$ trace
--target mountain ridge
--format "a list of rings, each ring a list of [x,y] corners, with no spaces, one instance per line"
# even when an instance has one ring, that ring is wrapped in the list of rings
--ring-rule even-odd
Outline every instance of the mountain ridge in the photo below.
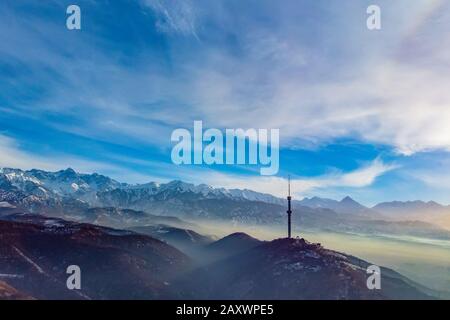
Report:
[[[104,208],[131,209],[137,212],[149,212],[155,215],[166,216],[174,216],[190,219],[221,219],[235,223],[258,224],[273,223],[278,224],[283,223],[287,200],[270,195],[249,190],[217,188],[204,184],[197,185],[176,180],[161,184],[153,182],[142,184],[132,184],[122,183],[103,175],[78,173],[70,168],[54,172],[34,169],[25,171],[19,169],[1,168],[0,173],[0,212],[15,210],[11,207],[25,208],[31,212],[43,212],[47,214],[51,211],[69,213],[75,217],[79,215],[85,216],[93,208]],[[450,225],[450,208],[447,215],[447,207],[429,201],[427,205],[440,210],[440,215],[436,215],[440,220],[433,221],[431,217],[422,217],[417,214],[410,213],[411,204],[419,204],[423,202],[393,202],[398,207],[407,207],[403,216],[394,211],[385,209],[392,207],[392,203],[385,203],[369,208],[347,196],[339,201],[331,199],[315,197],[292,201],[294,210],[300,214],[294,223],[304,226],[319,227],[325,225],[353,225],[353,220],[419,220],[433,223],[442,221],[442,225]]]
[[[218,188],[203,184],[196,184],[184,182],[180,180],[173,180],[167,183],[150,182],[141,184],[131,184],[119,182],[104,175],[96,173],[89,174],[79,173],[70,168],[53,172],[36,169],[24,170],[4,167],[6,168],[0,168],[0,178],[5,176],[8,178],[6,182],[19,189],[31,191],[29,183],[33,183],[59,195],[80,194],[84,192],[107,192],[115,189],[132,190],[147,190],[153,193],[171,190],[176,190],[182,192],[190,192],[198,193],[208,196],[226,196],[245,200],[258,201],[277,204],[285,204],[285,199],[267,193],[263,193],[247,189],[225,188]],[[330,208],[334,207],[339,204],[367,210],[371,209],[375,210],[388,205],[415,205],[424,204],[438,208],[446,208],[450,207],[438,203],[434,201],[424,201],[420,200],[408,201],[399,201],[381,202],[371,207],[366,206],[356,201],[351,197],[347,195],[340,200],[336,200],[327,198],[322,198],[315,196],[310,198],[306,197],[301,200],[294,200],[296,203],[313,208],[317,207]],[[5,179],[0,179],[0,188],[4,187]]]

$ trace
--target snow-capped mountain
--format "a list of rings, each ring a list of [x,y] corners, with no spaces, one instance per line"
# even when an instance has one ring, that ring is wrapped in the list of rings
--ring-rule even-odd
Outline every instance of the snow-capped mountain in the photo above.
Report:
[[[78,221],[99,223],[107,221],[106,225],[121,226],[129,226],[131,220],[133,225],[148,215],[177,217],[183,220],[202,219],[221,220],[237,224],[256,225],[262,224],[279,225],[285,223],[287,200],[249,190],[215,188],[204,184],[196,185],[177,180],[160,184],[153,182],[135,185],[122,183],[105,176],[97,174],[82,174],[69,169],[53,172],[38,170],[25,171],[17,169],[0,168],[0,214],[22,211],[48,214]],[[293,201],[294,216],[292,224],[311,229],[331,229],[335,231],[354,231],[370,229],[376,231],[379,225],[365,223],[370,220],[386,220],[377,212],[381,206],[369,209],[347,196],[340,201],[315,197]],[[104,211],[92,211],[96,208],[104,208]],[[427,203],[434,207],[439,205]]]
[[[19,191],[29,196],[35,196],[39,198],[72,198],[85,201],[92,204],[99,204],[103,201],[120,206],[158,195],[161,198],[169,198],[175,194],[194,194],[206,199],[229,199],[247,201],[255,201],[278,205],[285,205],[287,200],[267,194],[261,193],[246,189],[233,189],[217,188],[204,184],[196,185],[177,180],[162,184],[153,182],[134,185],[122,183],[105,176],[97,174],[80,174],[70,168],[55,172],[49,172],[36,169],[25,171],[19,169],[3,168],[0,172],[0,189],[7,191]],[[349,197],[339,201],[315,197],[313,198],[306,198],[300,201],[294,201],[299,205],[314,208],[326,208],[341,212],[352,213],[369,210]]]
[[[27,171],[19,170],[21,169],[2,168],[0,171],[0,188],[9,191],[17,190],[29,195],[33,195],[40,198],[55,198],[59,199],[63,197],[70,197],[82,200],[90,201],[94,201],[96,192],[106,191],[122,187],[122,184],[108,177],[94,173],[95,174],[81,174],[76,172],[70,168],[55,172],[49,172],[35,169]]]
[[[204,184],[196,185],[176,180],[168,183],[160,184],[153,182],[135,185],[120,183],[108,177],[97,174],[81,174],[69,169],[53,172],[49,172],[41,170],[31,170],[25,171],[18,169],[2,168],[0,172],[0,200],[3,208],[11,206],[34,212],[45,212],[46,214],[59,215],[66,218],[70,215],[78,221],[86,219],[90,220],[88,208],[97,207],[110,207],[120,209],[131,209],[159,215],[198,218],[216,218],[230,220],[236,222],[250,222],[263,223],[269,220],[276,221],[283,213],[285,207],[280,207],[284,200],[248,190],[229,190],[222,188],[214,188]]]
[[[92,174],[83,174],[75,172],[72,168],[55,172],[49,172],[36,169],[25,171],[19,169],[5,168],[0,168],[0,189],[7,191],[18,191],[41,198],[53,198],[69,197],[95,203],[97,193],[109,193],[112,195],[126,197],[129,202],[147,196],[159,194],[168,196],[173,193],[191,193],[200,195],[206,198],[229,198],[253,201],[258,201],[281,204],[284,200],[270,195],[256,192],[249,190],[214,188],[205,184],[196,185],[176,180],[164,184],[160,184],[153,182],[142,184],[133,185],[124,183],[120,183],[108,177],[96,173]]]
[[[283,205],[285,200],[269,195],[247,190],[214,188],[205,184],[195,185],[177,180],[162,184],[153,182],[134,185],[118,182],[108,177],[97,174],[80,174],[70,168],[55,172],[49,172],[36,169],[25,171],[19,169],[3,168],[0,172],[0,188],[3,200],[21,204],[38,203],[44,203],[49,205],[70,199],[84,202],[92,206],[111,206],[123,208],[130,208],[149,209],[148,202],[174,199],[180,195],[200,199],[224,199],[242,201],[256,201],[274,204]]]

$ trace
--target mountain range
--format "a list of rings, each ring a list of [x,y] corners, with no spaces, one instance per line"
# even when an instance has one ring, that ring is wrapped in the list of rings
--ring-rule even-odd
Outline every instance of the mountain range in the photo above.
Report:
[[[187,220],[195,223],[196,220],[220,220],[235,224],[256,225],[281,225],[285,223],[286,200],[278,197],[249,190],[214,188],[204,184],[196,185],[179,181],[160,184],[153,182],[135,185],[123,183],[99,174],[80,174],[69,168],[54,173],[36,169],[25,171],[18,169],[2,168],[0,172],[0,214],[9,214],[17,210],[41,213],[67,219],[115,227],[128,227],[159,224],[175,227],[189,228]],[[442,227],[447,226],[446,221],[450,219],[450,208],[433,202],[395,202],[381,203],[369,209],[348,196],[339,201],[325,198],[315,197],[292,201],[295,215],[294,224],[307,229],[323,229],[335,231],[377,233],[383,228],[395,233],[433,237],[438,234],[440,239],[450,239],[450,233]],[[422,223],[411,223],[415,221]]]

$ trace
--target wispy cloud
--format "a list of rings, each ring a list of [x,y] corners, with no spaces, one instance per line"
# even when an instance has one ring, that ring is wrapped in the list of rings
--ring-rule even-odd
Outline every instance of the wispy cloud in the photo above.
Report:
[[[353,27],[334,30],[320,30],[324,39],[331,35],[341,37],[344,32],[351,32],[338,44],[332,43],[330,50],[341,51],[343,46],[349,46],[347,60],[340,62],[342,66],[337,69],[335,59],[322,55],[320,43],[316,46],[300,36],[296,28],[276,28],[268,30],[252,21],[239,26],[248,31],[244,34],[236,34],[242,44],[240,55],[230,54],[228,50],[207,49],[202,53],[201,66],[193,62],[190,67],[181,69],[183,76],[171,83],[170,97],[174,100],[179,100],[179,93],[183,94],[183,103],[187,105],[193,116],[205,120],[213,126],[230,127],[260,127],[283,128],[282,133],[283,142],[290,146],[298,146],[305,142],[320,143],[343,137],[353,136],[368,142],[391,145],[401,154],[410,155],[420,151],[437,150],[450,150],[450,130],[446,124],[450,122],[450,93],[447,89],[450,85],[450,77],[443,66],[450,67],[450,57],[442,53],[450,51],[450,35],[445,29],[445,21],[450,20],[450,5],[440,1],[415,3],[414,10],[407,10],[405,4],[390,5],[396,16],[386,15],[385,28],[396,22],[401,24],[400,31],[384,30],[377,36]],[[170,108],[158,113],[164,118],[170,118],[174,111]],[[230,33],[238,26],[227,25]],[[356,43],[365,49],[353,48]],[[222,17],[223,24],[230,21]],[[268,64],[271,68],[260,68]],[[232,14],[226,11],[222,15]],[[352,39],[353,45],[347,42]],[[286,14],[288,20],[292,17]]]
[[[436,149],[450,150],[450,110],[449,74],[445,71],[449,65],[450,36],[445,27],[450,17],[450,4],[441,1],[389,4],[394,16],[387,14],[383,25],[388,29],[375,35],[354,26],[361,22],[344,9],[330,21],[316,12],[318,23],[297,20],[302,8],[293,2],[287,3],[285,10],[267,16],[268,21],[255,18],[254,14],[264,16],[274,10],[269,2],[263,2],[252,15],[246,6],[201,3],[186,1],[140,0],[143,5],[153,11],[161,31],[197,35],[202,22],[207,26],[203,48],[183,45],[184,52],[179,51],[177,39],[168,37],[165,58],[170,57],[168,69],[162,68],[163,62],[155,58],[148,47],[143,47],[143,54],[149,54],[149,59],[140,61],[139,69],[120,63],[121,52],[107,52],[92,44],[112,41],[84,30],[81,37],[73,37],[67,47],[65,30],[52,21],[33,19],[13,19],[11,11],[0,20],[0,28],[11,32],[0,34],[0,40],[9,46],[0,46],[0,51],[5,58],[26,65],[37,83],[44,83],[45,99],[39,99],[39,108],[20,101],[15,105],[25,113],[38,114],[50,125],[81,135],[126,142],[131,139],[143,139],[154,144],[167,144],[168,140],[158,133],[191,123],[195,119],[202,119],[210,127],[259,127],[280,128],[283,147],[299,147],[305,142],[318,144],[343,137],[351,136],[366,141],[391,145],[403,154]],[[72,117],[82,125],[74,125],[46,119],[43,115],[47,110]],[[250,18],[241,20],[233,18],[239,9]],[[341,52],[343,57],[338,61],[326,51]],[[338,28],[329,27],[345,18],[350,20]],[[358,10],[363,7],[355,1],[348,5]],[[307,29],[322,36],[318,38],[304,33]],[[54,79],[47,79],[44,74],[54,74]],[[399,25],[393,30],[394,17]],[[301,23],[312,24],[306,29]],[[48,44],[49,33],[53,42]],[[337,37],[336,43],[328,39]],[[25,84],[30,82],[21,77]]]
[[[39,168],[46,170],[56,170],[61,168],[61,167],[49,162],[48,159],[44,159],[39,157],[28,154],[20,150],[18,145],[16,141],[6,136],[0,135],[0,167],[6,167],[26,169]]]
[[[228,128],[280,128],[281,149],[298,150],[311,145],[319,155],[326,145],[346,138],[368,145],[385,145],[397,151],[396,159],[408,154],[412,158],[423,152],[443,150],[442,157],[449,157],[450,143],[450,78],[447,70],[450,66],[450,35],[447,30],[450,19],[450,3],[441,0],[393,1],[379,0],[383,13],[383,28],[377,33],[365,29],[365,3],[360,1],[333,2],[287,1],[281,6],[273,1],[261,1],[251,6],[241,1],[142,0],[130,1],[79,1],[85,15],[83,29],[76,33],[68,32],[61,21],[61,3],[54,7],[56,1],[38,7],[30,0],[26,0],[27,5],[8,2],[0,3],[0,56],[2,61],[0,83],[0,110],[0,121],[17,141],[2,137],[2,165],[54,169],[77,164],[82,171],[111,171],[141,181],[132,175],[138,170],[155,178],[180,178],[195,182],[211,182],[232,187],[246,187],[277,194],[286,187],[282,178],[243,177],[222,174],[202,168],[174,168],[170,163],[142,164],[140,160],[153,161],[148,155],[157,150],[160,157],[171,147],[170,134],[173,129],[192,126],[193,120],[203,120],[205,127]],[[346,164],[324,175],[324,168],[335,164],[321,163],[320,176],[295,179],[299,192],[344,186],[361,189],[371,185],[380,176],[394,170],[390,165],[377,160],[352,172]],[[135,161],[110,161],[101,157],[102,147],[80,157],[68,154],[66,150],[54,150],[56,157],[46,157],[52,142],[38,141],[33,133],[47,128],[67,135],[69,144],[81,137],[94,141],[96,146],[109,143],[139,149]],[[27,119],[27,133],[10,123],[14,116]],[[112,16],[124,10],[124,17],[119,26]],[[296,171],[296,165],[292,160],[281,172]],[[33,153],[20,147],[23,141],[35,146]],[[377,155],[361,156],[364,161]]]
[[[101,173],[112,177],[121,181],[141,183],[155,180],[155,177],[114,165],[110,163],[103,162],[77,157],[69,156],[65,154],[51,154],[45,155],[24,151],[16,140],[0,134],[0,167],[18,168],[23,170],[38,169],[53,171],[65,169],[70,167],[79,172],[84,173]]]
[[[341,187],[352,188],[361,188],[369,186],[373,184],[377,178],[399,167],[398,165],[392,164],[386,164],[377,158],[371,162],[353,171],[345,173],[338,170],[327,174],[315,177],[295,177],[291,179],[292,187],[292,191],[298,196],[304,196],[306,192],[327,188],[337,188]],[[270,194],[277,196],[284,197],[286,193],[287,179],[279,177],[246,177],[220,174],[218,173],[209,173],[203,177],[206,182],[217,187],[232,188],[247,189]]]
[[[197,16],[193,5],[190,0],[141,0],[144,5],[152,9],[157,15],[156,27],[162,32],[175,33],[193,36],[198,39],[198,36],[196,31],[197,25]]]

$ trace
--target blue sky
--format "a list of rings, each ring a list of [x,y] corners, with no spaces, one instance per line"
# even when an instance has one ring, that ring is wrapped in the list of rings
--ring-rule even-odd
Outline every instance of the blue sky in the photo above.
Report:
[[[178,179],[217,186],[248,188],[281,196],[285,191],[285,178],[291,174],[297,197],[317,195],[339,199],[348,194],[369,206],[381,201],[423,199],[450,203],[450,54],[450,35],[448,31],[450,4],[443,0],[391,1],[283,1],[229,0],[225,1],[183,0],[51,1],[5,0],[0,3],[0,166],[56,170],[68,167],[84,172],[99,172],[126,182],[164,181]],[[171,163],[171,132],[177,128],[192,128],[193,120],[202,120],[206,128],[280,128],[280,173],[273,177],[261,177],[257,168],[246,166],[176,166]],[[377,3],[382,9],[382,30],[370,32],[366,27],[366,7]],[[70,31],[66,29],[66,7],[71,4],[80,5],[82,15],[82,30]]]

